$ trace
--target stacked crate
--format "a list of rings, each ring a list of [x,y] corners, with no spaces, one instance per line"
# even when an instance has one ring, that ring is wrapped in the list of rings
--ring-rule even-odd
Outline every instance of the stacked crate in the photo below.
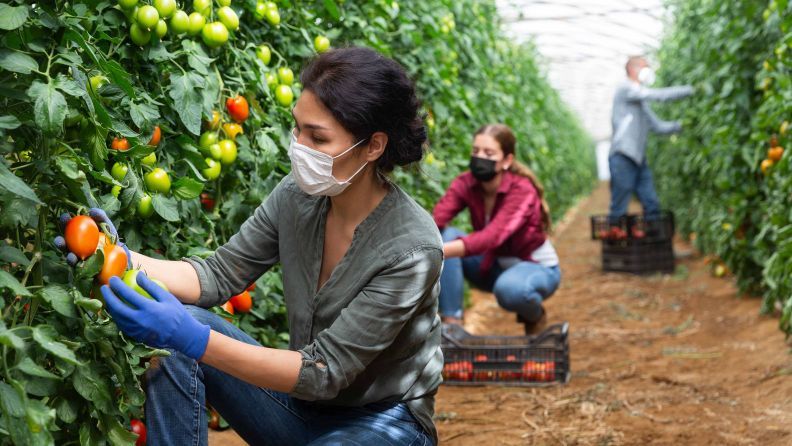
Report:
[[[658,214],[648,215],[630,214],[616,218],[612,218],[606,215],[591,216],[592,239],[602,241],[602,265],[604,271],[625,272],[637,274],[670,273],[674,271],[675,265],[672,240],[674,233],[674,218],[671,212],[664,211]]]

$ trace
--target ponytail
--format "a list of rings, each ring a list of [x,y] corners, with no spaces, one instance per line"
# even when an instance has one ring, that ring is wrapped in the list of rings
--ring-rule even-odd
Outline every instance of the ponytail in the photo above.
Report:
[[[547,202],[544,197],[544,188],[537,176],[530,168],[515,159],[509,169],[510,172],[519,176],[529,179],[535,188],[541,201],[541,216],[543,228],[546,232],[552,232],[552,223],[549,204]]]

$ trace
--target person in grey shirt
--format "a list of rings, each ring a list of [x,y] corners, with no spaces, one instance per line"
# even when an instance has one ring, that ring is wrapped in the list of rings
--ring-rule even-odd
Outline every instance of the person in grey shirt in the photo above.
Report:
[[[642,205],[645,215],[655,215],[659,213],[660,206],[653,182],[652,174],[646,159],[646,143],[649,131],[661,134],[672,134],[681,130],[681,123],[660,120],[651,109],[649,104],[653,101],[669,101],[684,98],[691,95],[694,91],[691,86],[677,86],[665,88],[649,88],[654,81],[654,75],[645,58],[638,56],[629,57],[626,65],[627,79],[616,89],[612,110],[612,140],[609,158],[611,198],[609,214],[611,218],[618,218],[625,214],[632,195],[636,194]]]
[[[427,137],[413,83],[399,64],[369,49],[353,47],[328,51],[312,60],[300,76],[305,89],[293,109],[295,124],[290,147],[291,171],[228,242],[206,259],[196,257],[175,261],[158,260],[130,251],[133,262],[167,286],[168,292],[154,284],[145,274],[138,274],[137,283],[155,298],[149,301],[115,277],[101,289],[109,312],[122,332],[149,345],[171,349],[173,354],[148,371],[146,414],[149,442],[159,445],[207,445],[206,399],[248,443],[282,445],[357,444],[426,445],[438,443],[433,420],[434,396],[441,381],[442,362],[438,300],[443,244],[432,217],[385,175],[394,168],[421,160]],[[235,326],[203,308],[219,305],[242,291],[276,263],[282,265],[284,296],[288,312],[290,349],[264,348]]]

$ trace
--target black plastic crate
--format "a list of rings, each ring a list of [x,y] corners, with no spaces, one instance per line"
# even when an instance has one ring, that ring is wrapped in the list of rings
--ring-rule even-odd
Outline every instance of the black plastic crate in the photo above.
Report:
[[[655,241],[671,239],[675,232],[673,212],[663,211],[656,215],[629,214],[613,219],[606,215],[591,216],[591,236],[593,240],[606,240],[610,241],[627,240],[640,240]]]
[[[477,336],[469,334],[458,324],[443,325],[442,346],[444,357],[443,379],[444,384],[465,386],[490,384],[516,386],[545,386],[568,382],[570,378],[570,367],[568,333],[568,323],[550,325],[540,334],[532,336]]]
[[[671,273],[675,271],[675,260],[673,250],[673,244],[670,239],[662,240],[652,240],[648,239],[634,240],[603,240],[602,245],[602,265],[604,271],[633,273],[638,274]]]

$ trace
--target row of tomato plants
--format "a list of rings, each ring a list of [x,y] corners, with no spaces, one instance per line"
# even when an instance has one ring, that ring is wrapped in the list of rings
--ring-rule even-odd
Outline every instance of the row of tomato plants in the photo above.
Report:
[[[522,158],[547,182],[549,199],[557,215],[591,187],[594,175],[590,140],[544,78],[532,47],[510,44],[501,31],[494,2],[438,0],[400,4],[395,1],[199,0],[79,0],[64,2],[10,0],[0,4],[0,230],[0,312],[0,444],[131,444],[137,437],[128,431],[131,418],[141,418],[144,399],[141,378],[151,358],[168,354],[127,340],[103,310],[95,277],[102,269],[106,251],[100,249],[71,268],[51,240],[62,232],[57,219],[62,213],[83,214],[92,206],[106,209],[129,248],[156,257],[206,256],[227,240],[289,170],[286,150],[291,123],[290,107],[302,91],[297,74],[307,59],[333,45],[368,45],[403,63],[415,79],[425,104],[431,151],[418,169],[395,172],[395,180],[429,210],[455,174],[466,168],[472,131],[483,122],[505,121],[517,131]],[[275,270],[258,279],[256,287],[236,299],[221,312],[266,346],[286,347],[288,339],[280,275]]]
[[[657,174],[659,192],[666,205],[674,210],[683,232],[693,235],[699,248],[720,258],[734,274],[742,292],[763,296],[762,312],[781,312],[780,328],[788,334],[792,333],[792,280],[792,215],[789,210],[792,203],[792,167],[786,153],[792,144],[789,126],[792,118],[792,7],[787,0],[743,1],[705,1],[674,0],[671,4],[674,25],[669,29],[658,54],[661,68],[659,79],[666,84],[683,83],[696,85],[699,92],[684,107],[668,106],[667,113],[682,113],[686,130],[676,138],[655,141],[652,161]]]

